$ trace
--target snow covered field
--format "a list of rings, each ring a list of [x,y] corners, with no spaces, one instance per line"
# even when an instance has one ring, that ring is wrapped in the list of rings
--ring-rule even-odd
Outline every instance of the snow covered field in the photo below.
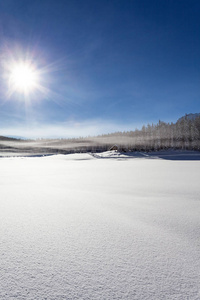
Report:
[[[159,300],[166,299],[195,300],[200,299],[200,160],[189,160],[170,158],[137,154],[133,156],[120,155],[114,151],[93,156],[88,154],[61,155],[45,157],[14,157],[0,158],[0,299],[34,300],[87,299],[94,300],[102,299]]]

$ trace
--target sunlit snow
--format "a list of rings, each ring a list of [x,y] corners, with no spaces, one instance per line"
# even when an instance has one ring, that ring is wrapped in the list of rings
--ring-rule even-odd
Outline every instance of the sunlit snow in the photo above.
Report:
[[[36,300],[85,299],[118,299],[143,300],[170,299],[191,300],[200,299],[200,183],[200,161],[165,159],[136,154],[132,156],[115,152],[108,152],[101,154],[77,154],[42,157],[13,157],[0,159],[0,255],[1,259],[0,280],[0,299],[32,299]]]

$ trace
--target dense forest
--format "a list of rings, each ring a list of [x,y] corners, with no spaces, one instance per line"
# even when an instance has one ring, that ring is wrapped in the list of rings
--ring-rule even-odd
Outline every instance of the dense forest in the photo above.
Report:
[[[156,124],[149,124],[145,125],[139,130],[137,129],[133,131],[121,132],[117,132],[94,137],[85,137],[66,139],[49,139],[27,140],[23,140],[0,137],[0,155],[6,155],[6,153],[11,153],[15,154],[24,153],[24,155],[42,155],[63,153],[61,154],[84,152],[100,152],[118,148],[119,151],[156,151],[166,149],[200,150],[200,114],[186,114],[185,116],[180,118],[176,123],[168,123],[160,121]]]
[[[143,126],[141,130],[130,131],[121,133],[121,132],[105,136],[108,138],[115,136],[117,137],[119,147],[123,147],[128,150],[147,151],[166,149],[173,148],[173,149],[200,150],[200,114],[187,114],[181,118],[175,123],[167,123],[160,121],[156,124],[150,124]]]
[[[68,149],[71,152],[99,152],[111,149],[117,149],[121,151],[156,151],[166,149],[200,150],[200,114],[186,114],[185,116],[180,118],[176,123],[168,123],[160,121],[156,124],[149,124],[145,125],[139,130],[137,129],[133,131],[111,133],[95,137],[78,138],[60,141],[62,143],[69,146]]]

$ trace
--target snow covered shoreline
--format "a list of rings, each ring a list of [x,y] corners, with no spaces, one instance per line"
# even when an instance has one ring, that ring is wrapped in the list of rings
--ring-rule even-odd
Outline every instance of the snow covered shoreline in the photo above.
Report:
[[[73,159],[74,155],[78,157],[79,156],[90,157],[87,155],[91,155],[95,158],[119,158],[123,159],[138,158],[157,158],[172,160],[200,160],[200,151],[188,150],[183,150],[167,149],[169,150],[164,150],[148,152],[139,151],[131,152],[121,152],[116,150],[97,153],[93,152],[93,153],[88,152],[80,153],[79,152],[72,154],[67,153],[63,154],[37,152],[31,151],[27,152],[23,151],[14,152],[10,151],[3,152],[2,150],[0,153],[0,158],[19,157],[42,157],[51,156],[66,155]]]
[[[0,237],[1,277],[0,299],[46,299],[50,300],[59,299],[166,299],[195,300],[200,298],[200,242],[199,238],[200,224],[199,214],[200,210],[200,161],[173,159],[158,157],[152,159],[136,156],[131,159],[112,153],[105,153],[96,157],[89,154],[59,155],[43,157],[9,157],[0,159]]]

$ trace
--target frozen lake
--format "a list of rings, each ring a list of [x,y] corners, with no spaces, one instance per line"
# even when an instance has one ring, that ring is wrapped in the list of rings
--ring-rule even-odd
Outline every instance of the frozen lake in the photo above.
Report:
[[[0,158],[0,299],[33,300],[88,299],[92,300],[101,299],[160,300],[164,299],[195,300],[200,299],[200,160],[178,159],[153,156],[138,155],[128,156],[110,152],[92,156],[88,154],[60,155],[45,157],[14,157]]]

